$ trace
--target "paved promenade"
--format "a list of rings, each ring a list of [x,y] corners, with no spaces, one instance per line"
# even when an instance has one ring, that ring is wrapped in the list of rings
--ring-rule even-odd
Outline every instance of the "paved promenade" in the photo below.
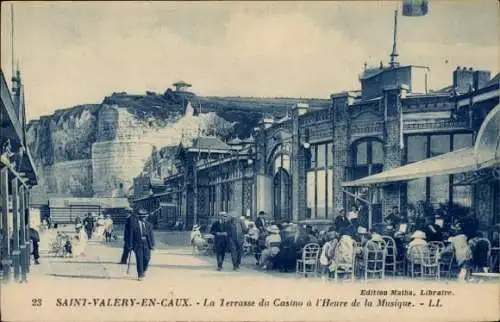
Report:
[[[365,298],[359,294],[362,289],[410,289],[416,292],[428,286],[423,282],[396,280],[380,282],[336,284],[312,278],[297,278],[295,274],[269,273],[256,270],[253,258],[246,258],[240,270],[234,272],[228,257],[223,272],[216,271],[215,258],[193,254],[190,247],[162,244],[160,232],[158,248],[152,253],[151,265],[144,280],[138,282],[134,262],[130,266],[130,274],[125,273],[127,266],[118,264],[122,249],[121,240],[107,246],[95,240],[89,242],[86,256],[75,258],[57,258],[46,255],[46,239],[42,243],[41,265],[32,265],[28,283],[23,284],[13,283],[2,286],[2,321],[62,321],[91,320],[134,321],[157,320],[223,320],[227,321],[248,320],[257,320],[265,313],[266,320],[283,321],[317,320],[330,321],[336,313],[346,317],[352,308],[346,307],[356,298],[361,301]],[[388,299],[397,301],[408,300],[410,304],[405,308],[387,308],[385,313],[398,320],[410,316],[414,310],[423,310],[429,299],[417,297],[411,298],[389,296]],[[448,309],[463,311],[463,317],[470,316],[469,306],[452,305],[453,298],[444,298]],[[473,287],[483,287],[483,292],[498,292],[498,285],[467,285],[463,292]],[[365,310],[372,320],[386,308],[374,307]],[[497,305],[487,302],[494,298],[486,296],[482,299],[470,299],[477,305]],[[427,310],[415,320],[425,320],[431,316],[432,310]],[[450,285],[442,281],[432,288],[449,289]],[[453,284],[454,293],[462,286]],[[315,309],[306,306],[310,300]],[[48,239],[45,233],[41,238]]]

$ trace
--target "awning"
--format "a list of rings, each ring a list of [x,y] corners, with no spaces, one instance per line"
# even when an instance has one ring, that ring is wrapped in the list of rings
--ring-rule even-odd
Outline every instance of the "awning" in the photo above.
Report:
[[[381,184],[411,180],[426,177],[438,175],[446,175],[467,172],[474,169],[474,147],[458,150],[399,167],[380,173],[356,180],[342,183],[346,187],[363,186],[375,184]]]

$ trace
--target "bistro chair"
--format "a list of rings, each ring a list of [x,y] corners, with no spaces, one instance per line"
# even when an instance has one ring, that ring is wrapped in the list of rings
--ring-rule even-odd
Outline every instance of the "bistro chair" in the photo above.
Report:
[[[408,274],[413,278],[422,275],[422,260],[426,252],[428,252],[428,247],[425,245],[413,245],[408,248],[406,260],[407,260],[407,266]]]
[[[319,244],[315,243],[310,243],[305,245],[303,249],[301,259],[298,259],[296,263],[296,275],[302,275],[306,277],[311,273],[317,274],[319,256],[321,248],[320,248]]]
[[[254,251],[254,244],[253,240],[249,235],[245,235],[245,240],[243,246],[243,255],[246,256],[253,255]]]
[[[428,242],[427,247],[432,251],[438,250],[440,255],[441,254],[445,248],[445,244],[443,242],[439,241],[430,241],[432,242]]]
[[[428,244],[422,255],[421,262],[421,277],[424,279],[433,279],[440,280],[440,254],[439,249],[431,246],[430,248]]]
[[[451,278],[453,269],[453,264],[455,259],[455,255],[453,250],[452,252],[446,252],[441,254],[440,257],[439,264],[440,262],[440,273],[441,277],[444,277]]]
[[[403,260],[398,260],[398,253],[396,243],[394,239],[392,237],[388,236],[382,236],[382,237],[386,244],[386,248],[387,252],[386,253],[385,268],[386,272],[388,267],[389,268],[389,272],[391,272],[393,276],[397,276],[396,275],[398,268],[398,267],[402,267],[404,262]]]
[[[363,250],[364,270],[364,277],[366,281],[370,276],[380,275],[380,279],[384,279],[385,275],[385,263],[387,255],[387,246],[385,241],[377,241],[369,240],[365,245]]]
[[[337,244],[335,248],[333,264],[334,266],[334,279],[336,283],[340,275],[345,278],[350,276],[350,280],[354,280],[356,275],[356,261],[357,249],[357,244],[353,239],[352,244],[352,254],[345,256],[347,255],[340,252],[340,243]]]

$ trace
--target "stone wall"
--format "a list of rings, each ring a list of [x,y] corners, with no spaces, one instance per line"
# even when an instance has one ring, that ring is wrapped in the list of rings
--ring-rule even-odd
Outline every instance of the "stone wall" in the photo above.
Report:
[[[54,163],[54,165],[40,167],[38,174],[38,185],[33,188],[32,192],[34,201],[44,202],[50,196],[69,196],[92,197],[92,162],[89,158],[88,160],[78,160]]]
[[[135,177],[140,173],[146,161],[147,156],[151,151],[150,145],[135,141],[108,141],[104,142],[97,142],[92,145],[92,174],[93,179],[92,184],[93,191],[96,196],[110,196],[113,190],[117,188],[119,183],[124,183],[126,190],[130,185]]]

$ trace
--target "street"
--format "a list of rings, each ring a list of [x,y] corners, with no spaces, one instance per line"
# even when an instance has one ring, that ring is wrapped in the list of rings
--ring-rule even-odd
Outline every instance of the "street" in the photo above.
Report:
[[[12,283],[2,286],[2,306],[3,320],[55,320],[62,321],[85,320],[191,320],[195,318],[206,320],[258,320],[260,316],[272,320],[331,320],[332,314],[348,314],[352,309],[354,298],[361,304],[368,299],[374,299],[374,307],[365,307],[372,318],[383,312],[385,317],[429,317],[437,311],[429,310],[426,306],[443,303],[448,307],[462,312],[464,316],[472,316],[468,306],[461,306],[458,294],[465,294],[472,287],[482,287],[483,292],[497,292],[496,285],[483,285],[463,284],[443,282],[432,284],[415,281],[387,279],[383,281],[334,283],[315,278],[299,278],[293,273],[263,272],[256,270],[253,258],[245,257],[240,271],[233,271],[229,255],[222,272],[216,271],[215,257],[193,254],[190,247],[168,245],[162,242],[166,233],[158,233],[158,247],[153,251],[150,268],[144,280],[138,282],[133,255],[129,276],[126,272],[127,265],[118,265],[123,243],[119,240],[109,245],[93,240],[88,243],[86,257],[66,258],[52,257],[47,254],[47,235],[42,234],[41,265],[32,265],[28,281],[24,284]],[[443,296],[435,303],[435,297],[415,295],[411,297],[391,296],[383,297],[382,307],[376,304],[379,297],[362,295],[393,289],[403,292],[411,290],[418,295],[422,289],[453,289],[453,296]],[[471,300],[478,307],[493,307],[494,296]],[[309,309],[308,300],[314,309]]]

